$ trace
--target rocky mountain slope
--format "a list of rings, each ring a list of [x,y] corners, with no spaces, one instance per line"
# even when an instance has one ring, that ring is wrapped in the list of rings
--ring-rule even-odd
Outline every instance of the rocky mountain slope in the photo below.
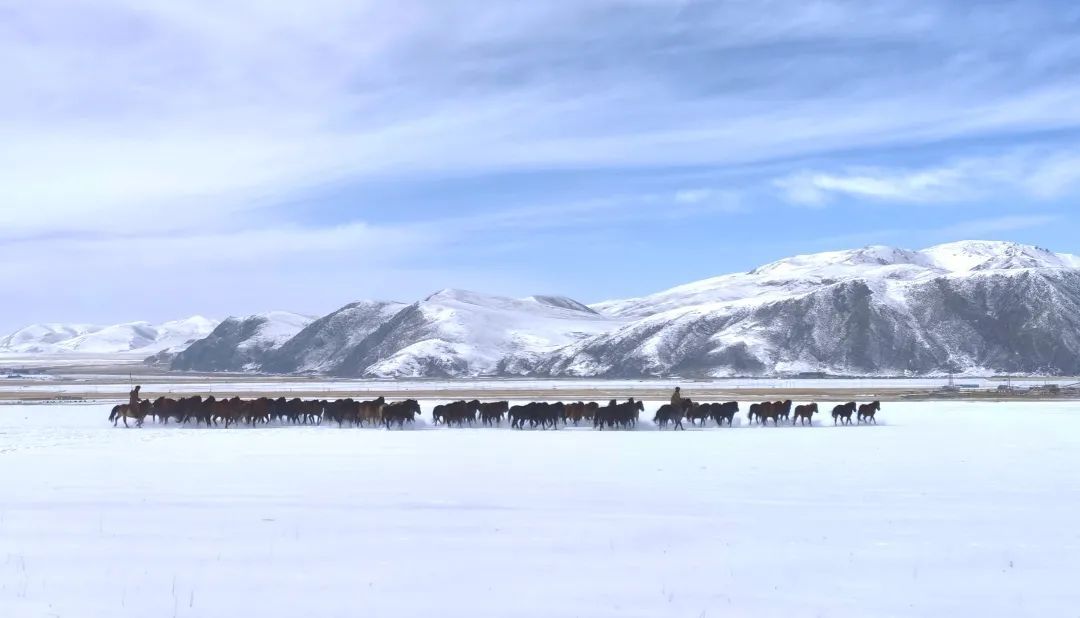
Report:
[[[815,371],[854,375],[895,375],[955,372],[1080,373],[1080,258],[1013,243],[959,242],[915,252],[882,246],[788,258],[756,269],[681,286],[648,297],[599,303],[592,308],[608,315],[638,318],[628,326],[561,349],[530,369],[541,375],[565,376],[708,375],[771,375]]]
[[[259,368],[263,371],[274,373],[325,373],[333,370],[363,341],[408,305],[400,302],[360,301],[345,306],[311,323],[290,340],[268,355]]]
[[[519,374],[546,354],[569,343],[610,330],[618,325],[618,321],[601,315],[572,299],[544,296],[516,299],[484,295],[466,291],[448,289],[436,293],[403,309],[327,367],[329,373],[341,376],[372,376],[447,377],[477,375]]]
[[[195,342],[171,358],[171,368],[181,370],[197,369],[207,371],[240,371],[258,369],[269,354],[293,338],[313,321],[314,317],[282,311],[275,311],[241,318],[231,317],[223,321],[205,338]]]

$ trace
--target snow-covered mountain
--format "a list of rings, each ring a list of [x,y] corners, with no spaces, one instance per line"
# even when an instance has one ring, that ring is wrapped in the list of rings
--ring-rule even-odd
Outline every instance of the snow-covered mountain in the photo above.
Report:
[[[879,246],[787,258],[744,273],[731,274],[681,286],[646,297],[599,303],[591,307],[607,315],[637,319],[623,328],[571,345],[549,356],[531,370],[542,375],[634,376],[671,374],[715,376],[823,371],[846,374],[921,374],[951,371],[980,372],[1080,373],[1080,257],[1013,243],[971,241],[940,245],[920,252]]]
[[[85,324],[65,324],[51,323],[49,324],[35,324],[20,329],[0,339],[0,352],[21,353],[33,354],[52,350],[55,344],[100,330],[104,327]]]
[[[735,273],[690,283],[645,297],[595,303],[592,308],[605,315],[639,318],[674,309],[681,309],[714,303],[736,303],[746,306],[783,299],[844,281],[859,279],[870,281],[923,281],[940,276],[961,276],[985,272],[1031,268],[1080,268],[1080,256],[1053,253],[1041,248],[1013,243],[982,241],[965,241],[935,246],[920,252],[884,246],[871,246],[859,249],[797,256],[780,260],[744,273]]]
[[[127,355],[145,355],[182,350],[195,341],[204,337],[217,325],[216,321],[200,316],[194,316],[189,318],[157,324],[145,322],[135,322],[106,326],[47,324],[28,326],[0,339],[0,353],[61,355],[66,354]]]
[[[197,341],[171,358],[171,367],[180,370],[199,369],[209,371],[239,371],[257,369],[269,353],[279,348],[294,337],[313,321],[314,317],[282,311],[274,311],[240,318],[230,317],[222,322],[204,338]]]
[[[173,360],[173,369],[210,371],[245,368],[274,373],[323,373],[341,376],[406,377],[491,375],[522,372],[521,368],[534,366],[547,354],[570,343],[614,329],[623,321],[602,316],[578,301],[558,296],[535,296],[524,299],[491,296],[448,288],[410,305],[397,302],[364,301],[353,303],[309,324],[288,341],[258,357],[244,354],[235,341],[241,340],[244,323],[227,321],[207,339],[199,342]]]
[[[360,301],[345,306],[311,323],[292,338],[268,355],[261,364],[260,370],[275,373],[311,373],[326,372],[342,363],[345,357],[360,343],[408,305],[400,302]]]
[[[917,251],[881,246],[790,257],[741,273],[729,274],[679,286],[648,296],[585,305],[568,298],[550,295],[516,299],[445,289],[413,304],[371,301],[355,302],[309,324],[305,317],[279,313],[225,321],[215,332],[173,359],[173,368],[200,370],[253,370],[276,373],[315,373],[354,377],[446,377],[498,375],[633,377],[660,375],[700,376],[779,375],[819,371],[849,375],[923,375],[949,372],[984,373],[1080,374],[1080,257],[1008,242],[966,241]],[[46,325],[21,330],[2,340],[9,346],[84,348],[94,341],[110,341],[102,349],[152,337],[112,337],[117,328]]]
[[[602,316],[576,301],[561,297],[541,296],[519,299],[484,295],[463,290],[445,289],[403,309],[344,354],[338,362],[326,368],[330,373],[341,376],[410,377],[447,377],[522,373],[526,367],[536,364],[541,357],[569,343],[608,331],[620,325],[618,320]]]

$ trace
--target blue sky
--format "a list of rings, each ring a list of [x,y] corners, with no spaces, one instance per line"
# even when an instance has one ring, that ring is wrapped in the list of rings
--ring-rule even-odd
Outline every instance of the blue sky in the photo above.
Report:
[[[662,0],[507,2],[492,0],[315,1],[296,3],[131,0],[0,2],[0,212],[0,276],[10,301],[0,308],[0,329],[32,322],[159,320],[200,313],[217,317],[275,309],[322,313],[359,298],[415,299],[441,287],[464,287],[498,294],[565,293],[587,302],[645,293],[805,252],[884,244],[915,248],[966,238],[1008,239],[1075,253],[1080,165],[1080,5],[1070,2],[722,2]]]

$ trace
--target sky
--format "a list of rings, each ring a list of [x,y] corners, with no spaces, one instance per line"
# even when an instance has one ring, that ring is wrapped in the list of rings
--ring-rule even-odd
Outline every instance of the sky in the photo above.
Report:
[[[257,0],[0,0],[0,244],[0,332],[36,322],[110,323],[289,310],[319,315],[361,298],[412,301],[447,286],[511,296],[560,293],[586,302],[640,295],[802,253],[884,244],[916,249],[962,238],[1011,240],[1078,253],[1080,188],[1080,4],[1066,1],[793,1],[597,0],[506,2],[501,0],[309,0],[300,4]]]

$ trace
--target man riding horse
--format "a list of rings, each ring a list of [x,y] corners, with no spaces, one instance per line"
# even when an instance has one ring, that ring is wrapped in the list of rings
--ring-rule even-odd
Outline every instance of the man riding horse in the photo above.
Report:
[[[683,398],[679,386],[676,386],[670,400],[671,405],[677,410],[683,410]]]
[[[141,385],[136,385],[133,390],[130,391],[129,396],[129,410],[135,411],[139,409],[140,403],[140,393]]]

